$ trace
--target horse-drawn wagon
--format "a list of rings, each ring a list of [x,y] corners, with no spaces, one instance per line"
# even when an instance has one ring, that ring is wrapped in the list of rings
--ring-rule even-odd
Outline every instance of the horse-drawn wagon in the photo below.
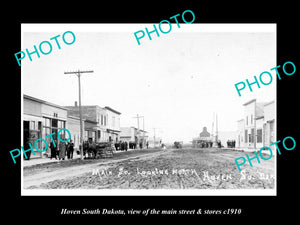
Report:
[[[84,141],[83,146],[83,153],[84,157],[90,159],[107,158],[111,158],[113,157],[113,153],[115,150],[113,143],[109,142],[104,142],[94,143],[96,142],[89,143],[88,141]]]

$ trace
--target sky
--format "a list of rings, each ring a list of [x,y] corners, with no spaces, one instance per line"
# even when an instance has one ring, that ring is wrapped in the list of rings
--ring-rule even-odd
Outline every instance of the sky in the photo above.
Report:
[[[155,128],[156,136],[161,136],[164,142],[184,141],[189,142],[201,132],[205,125],[211,133],[214,112],[218,117],[218,131],[237,131],[237,120],[243,118],[244,113],[242,104],[254,98],[261,103],[276,99],[276,79],[269,85],[258,88],[253,84],[253,93],[246,89],[241,92],[242,96],[238,96],[234,84],[247,80],[254,81],[253,75],[259,76],[261,72],[268,71],[275,76],[274,72],[269,69],[276,66],[276,33],[271,29],[254,29],[250,27],[247,31],[247,25],[235,27],[231,24],[231,29],[224,28],[204,29],[200,24],[189,24],[180,28],[173,24],[173,29],[167,34],[160,33],[160,37],[153,35],[150,41],[147,36],[140,40],[142,45],[138,45],[133,33],[146,27],[151,28],[154,24],[131,24],[130,26],[109,24],[103,27],[100,23],[83,27],[75,24],[62,24],[58,26],[50,25],[22,25],[22,50],[33,50],[33,44],[38,47],[39,43],[57,35],[69,30],[75,34],[77,40],[71,45],[67,45],[60,39],[61,49],[57,49],[55,42],[51,41],[53,49],[49,55],[41,55],[39,59],[33,54],[31,63],[26,57],[22,62],[22,93],[60,105],[73,105],[78,99],[78,80],[76,75],[64,75],[64,71],[93,70],[91,74],[83,74],[81,78],[82,98],[82,105],[91,105],[108,106],[122,113],[121,118],[121,126],[137,126],[137,121],[134,117],[138,114],[144,116],[144,127],[151,137]],[[140,120],[140,129],[143,125],[142,119]]]

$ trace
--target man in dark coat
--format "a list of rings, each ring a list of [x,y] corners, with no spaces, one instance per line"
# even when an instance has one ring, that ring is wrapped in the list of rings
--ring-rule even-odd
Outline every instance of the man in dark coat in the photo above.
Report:
[[[52,160],[52,158],[58,159],[57,158],[57,146],[56,141],[54,141],[55,143],[55,147],[54,145],[52,141],[51,140],[50,147],[51,151],[51,155],[50,159]]]
[[[67,146],[67,155],[68,159],[73,159],[74,146],[74,142],[73,144],[71,139]]]
[[[123,141],[120,141],[120,147],[121,151],[124,151],[125,148],[124,143]]]
[[[126,152],[128,148],[128,144],[125,140],[124,145],[125,150]]]

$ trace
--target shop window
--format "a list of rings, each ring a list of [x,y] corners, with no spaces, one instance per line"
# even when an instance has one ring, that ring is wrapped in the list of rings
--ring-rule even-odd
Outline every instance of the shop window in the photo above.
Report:
[[[257,129],[257,143],[262,143],[262,129]]]
[[[248,141],[248,130],[245,130],[245,143],[249,142]]]
[[[51,128],[49,128],[43,127],[43,132],[44,136],[50,135],[51,133]],[[49,138],[50,138],[50,137],[49,136]]]
[[[48,127],[52,126],[50,124],[50,118],[44,118],[44,126]]]
[[[36,130],[35,124],[37,123],[34,121],[30,121],[30,130]]]
[[[58,128],[60,129],[65,128],[65,121],[59,120],[58,121]]]
[[[251,141],[249,140],[250,143],[254,143],[254,128],[252,128],[251,130],[251,134],[250,138],[251,136]]]
[[[57,128],[58,126],[58,120],[56,119],[52,119],[52,127],[53,127]]]

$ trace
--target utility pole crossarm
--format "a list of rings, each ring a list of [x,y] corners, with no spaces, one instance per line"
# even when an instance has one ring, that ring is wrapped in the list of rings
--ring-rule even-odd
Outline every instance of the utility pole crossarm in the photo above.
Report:
[[[64,74],[76,74],[87,73],[91,73],[95,72],[91,70],[89,71],[83,71],[77,70],[79,71],[68,72],[64,72]]]

